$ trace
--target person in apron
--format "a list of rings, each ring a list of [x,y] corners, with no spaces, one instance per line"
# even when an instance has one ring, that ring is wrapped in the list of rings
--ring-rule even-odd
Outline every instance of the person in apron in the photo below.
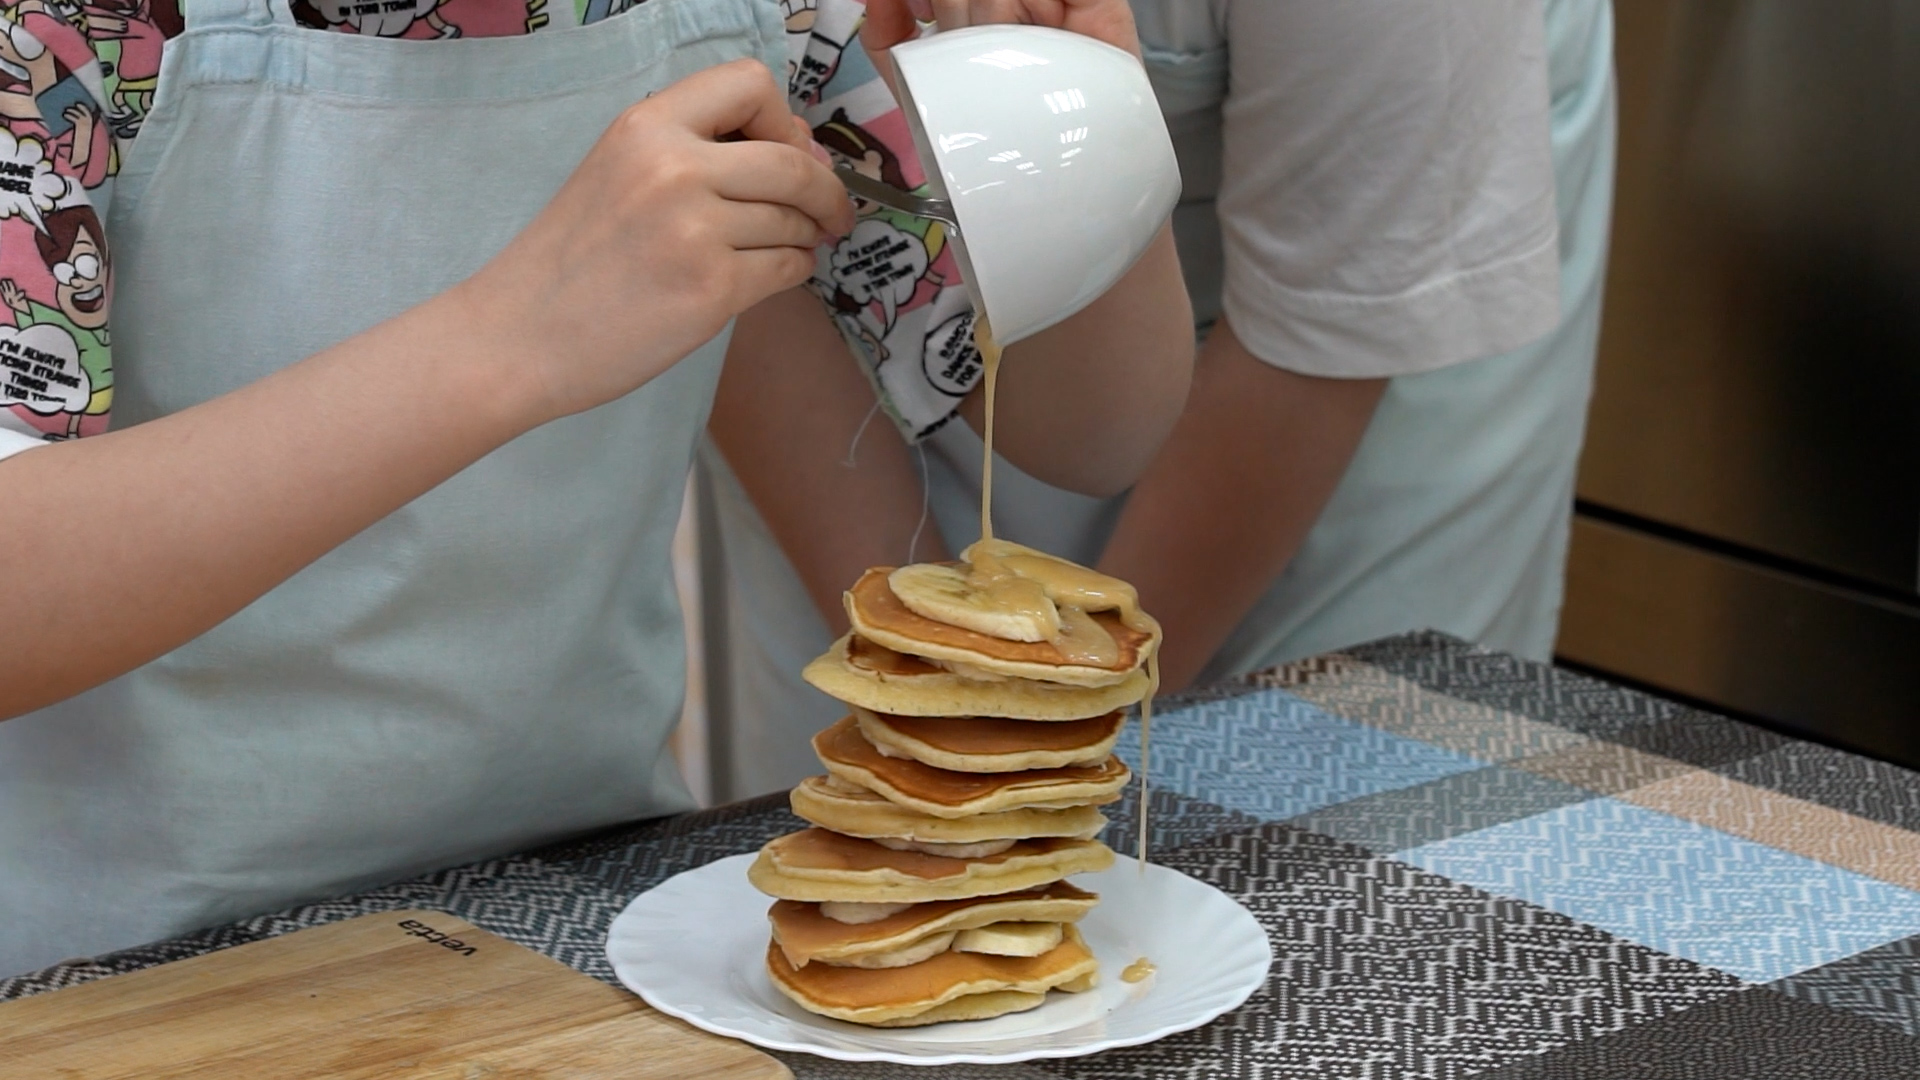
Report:
[[[1558,615],[1574,478],[1595,354],[1611,202],[1615,111],[1609,0],[1441,0],[1413,5],[1362,0],[1132,0],[1146,61],[1180,156],[1185,193],[1173,220],[1196,320],[1207,338],[1186,416],[1130,496],[1094,497],[1033,475],[1045,464],[1002,455],[995,461],[995,532],[1127,578],[1165,625],[1168,687],[1228,676],[1409,630],[1435,628],[1539,660],[1550,655]],[[733,798],[783,788],[818,770],[807,739],[845,710],[797,676],[845,625],[836,600],[849,562],[939,558],[977,536],[981,443],[971,426],[911,406],[924,399],[874,378],[906,442],[867,437],[839,481],[859,523],[796,520],[778,477],[805,474],[790,441],[774,456],[750,440],[720,437],[757,424],[728,384],[751,363],[731,364],[701,463],[716,528],[702,552],[722,562],[724,654],[707,658],[724,715],[720,790]],[[1232,388],[1209,395],[1209,369],[1236,371],[1251,384],[1289,379],[1297,393],[1268,400]],[[861,99],[858,85],[826,85],[809,120]],[[898,342],[846,334],[865,367]],[[846,361],[823,351],[809,376],[824,383]],[[750,330],[735,349],[759,337],[798,341],[799,329]],[[913,542],[923,497],[932,522]],[[777,542],[795,534],[818,537],[809,547]]]
[[[668,554],[693,441],[705,422],[733,313],[804,278],[821,236],[851,227],[851,205],[793,120],[768,70],[785,64],[779,8],[758,0],[654,0],[589,25],[541,2],[422,5],[435,19],[311,29],[279,0],[190,0],[184,33],[167,44],[154,100],[113,181],[81,182],[48,124],[5,127],[0,262],[11,309],[52,313],[0,328],[0,536],[15,589],[0,635],[6,714],[53,701],[0,724],[0,976],[692,805],[664,744],[679,712],[685,659]],[[113,100],[80,26],[52,22],[23,49],[11,109],[31,105],[43,53],[87,89],[65,129],[93,124]],[[111,292],[116,432],[36,450],[38,436],[92,434],[94,382],[70,338]],[[71,207],[92,209],[40,252],[31,237]],[[54,700],[176,645],[153,661],[64,700]]]

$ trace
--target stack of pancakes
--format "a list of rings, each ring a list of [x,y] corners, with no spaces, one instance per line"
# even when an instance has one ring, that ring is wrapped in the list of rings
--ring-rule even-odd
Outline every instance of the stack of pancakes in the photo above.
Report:
[[[1014,619],[978,594],[980,561],[869,570],[845,597],[853,631],[804,671],[810,683],[848,704],[853,713],[813,739],[828,774],[805,779],[790,795],[794,811],[816,826],[767,843],[749,872],[753,885],[775,898],[767,965],[775,987],[812,1012],[874,1026],[908,1026],[995,1016],[1038,1006],[1049,990],[1080,991],[1093,987],[1098,965],[1074,925],[1098,900],[1063,879],[1112,865],[1113,852],[1095,838],[1107,822],[1097,807],[1119,798],[1130,771],[1111,754],[1128,708],[1151,693],[1147,665],[1159,642],[1158,626],[1140,613],[1124,583],[997,541],[988,554],[1021,556],[989,563],[996,574],[1025,571],[1047,578],[1048,602],[1062,609],[1051,640]],[[1111,640],[1092,650],[1062,633],[1085,633],[1089,617]]]

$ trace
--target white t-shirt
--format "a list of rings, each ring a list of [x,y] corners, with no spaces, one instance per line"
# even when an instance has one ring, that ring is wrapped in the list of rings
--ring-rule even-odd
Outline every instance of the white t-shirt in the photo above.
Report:
[[[1225,314],[1253,354],[1286,370],[1331,377],[1394,377],[1342,483],[1293,561],[1215,656],[1210,678],[1428,626],[1536,658],[1551,651],[1573,483],[1593,359],[1609,217],[1613,147],[1610,9],[1606,0],[1133,0],[1151,75],[1181,158],[1184,193],[1173,224],[1199,321]],[[731,794],[775,790],[816,769],[806,737],[844,712],[796,675],[830,638],[793,571],[717,455],[708,454],[723,542],[707,549],[727,563],[729,656],[712,658],[728,681],[715,692],[731,701]],[[996,466],[996,531],[1084,562],[1095,561],[1123,506],[1041,485],[1003,460]],[[923,430],[934,520],[952,547],[976,536],[980,441],[963,422]]]
[[[1559,297],[1553,162],[1549,147],[1547,49],[1539,0],[1135,0],[1147,64],[1179,153],[1185,193],[1174,223],[1199,315],[1208,323],[1224,309],[1254,355],[1295,372],[1334,377],[1382,377],[1422,372],[1505,351],[1545,334],[1557,323]],[[973,316],[941,224],[870,206],[852,235],[822,250],[813,284],[872,381],[887,414],[911,442],[941,433],[982,372],[969,333]],[[862,9],[856,0],[790,2],[792,101],[829,151],[871,177],[904,189],[926,181],[897,105],[853,39]]]
[[[1559,271],[1552,157],[1548,133],[1548,63],[1540,0],[1210,0],[1134,4],[1150,72],[1180,152],[1185,189],[1179,231],[1201,320],[1224,311],[1247,349],[1267,362],[1302,374],[1355,378],[1405,375],[1504,352],[1546,334],[1559,318]]]

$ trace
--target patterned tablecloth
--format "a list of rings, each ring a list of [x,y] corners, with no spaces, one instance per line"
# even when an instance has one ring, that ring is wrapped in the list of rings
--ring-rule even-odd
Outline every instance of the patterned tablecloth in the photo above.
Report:
[[[1146,1046],[1071,1061],[914,1071],[928,1080],[1156,1077],[1479,1078],[1486,1080],[1770,1080],[1920,1077],[1920,775],[1431,634],[1403,637],[1300,663],[1186,699],[1155,724],[1153,844],[1157,860],[1215,884],[1248,905],[1270,933],[1275,961],[1267,986],[1244,1007],[1203,1028]],[[638,826],[582,842],[463,868],[0,983],[5,1000],[370,911],[438,907],[609,981],[601,943],[610,920],[634,895],[674,873],[757,845],[799,824],[774,797]],[[906,1070],[783,1055],[799,1077],[895,1077]],[[1136,809],[1128,801],[1112,815],[1123,838]]]

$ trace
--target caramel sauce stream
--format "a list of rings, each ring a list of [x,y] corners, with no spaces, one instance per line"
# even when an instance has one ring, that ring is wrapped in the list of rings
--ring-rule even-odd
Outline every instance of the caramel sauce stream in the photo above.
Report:
[[[962,554],[970,566],[968,587],[994,610],[1023,615],[1044,626],[1059,626],[1050,638],[1072,662],[1100,662],[1092,649],[1074,649],[1060,641],[1078,628],[1078,640],[1108,636],[1095,625],[1090,636],[1085,628],[1062,624],[1070,622],[1065,612],[1057,612],[1042,582],[1019,574],[985,553],[993,543],[992,504],[996,387],[1003,351],[993,336],[988,319],[983,315],[975,322],[974,337],[983,362],[985,385],[985,426],[982,438],[984,447],[981,486],[981,541]],[[978,549],[982,557],[973,557]]]
[[[1070,662],[1103,665],[1118,661],[1118,648],[1109,635],[1089,618],[1083,608],[1055,607],[1059,597],[1049,596],[1049,579],[1042,574],[1022,573],[1027,568],[1010,564],[1006,557],[1007,550],[1025,552],[1017,545],[995,543],[992,522],[992,504],[996,387],[1003,351],[993,337],[989,320],[983,315],[975,322],[974,337],[982,359],[985,379],[985,427],[981,490],[981,540],[961,554],[970,565],[968,587],[994,610],[1027,616],[1039,625],[1059,627],[1048,637]],[[1054,562],[1044,558],[1027,562]]]
[[[992,482],[994,451],[994,415],[997,375],[1002,357],[1002,349],[993,337],[988,319],[983,313],[975,323],[973,336],[983,362],[985,383],[985,429],[983,435],[984,450],[980,517],[982,542],[993,539],[991,508],[992,504]]]
[[[1157,652],[1148,658],[1149,687],[1147,695],[1141,702],[1141,736],[1137,794],[1138,810],[1137,864],[1139,874],[1143,877],[1148,860],[1149,806],[1149,788],[1148,784],[1151,722],[1153,702],[1160,686],[1160,671]]]
[[[984,312],[976,319],[973,336],[983,362],[986,395],[981,488],[981,539],[961,554],[970,567],[969,583],[994,609],[1033,615],[1043,623],[1046,610],[1057,606],[1060,630],[1052,642],[1069,662],[1106,666],[1118,661],[1119,647],[1110,634],[1091,619],[1087,610],[1116,610],[1126,626],[1143,631],[1153,625],[1140,609],[1136,591],[1123,581],[1025,547],[995,539],[992,526],[995,397],[1002,350]],[[1148,860],[1149,808],[1149,757],[1153,699],[1161,683],[1157,652],[1147,660],[1151,689],[1141,703],[1141,742],[1138,796],[1137,862],[1142,875]]]
[[[1087,614],[1091,610],[1118,610],[1125,625],[1144,630],[1136,596],[1125,583],[1024,547],[995,539],[992,522],[992,502],[996,390],[1002,350],[994,339],[989,321],[983,314],[975,323],[974,338],[982,359],[986,391],[981,488],[981,539],[961,554],[969,566],[967,587],[989,609],[1022,616],[1046,630],[1046,638],[1071,663],[1110,667],[1121,655],[1116,641]]]

